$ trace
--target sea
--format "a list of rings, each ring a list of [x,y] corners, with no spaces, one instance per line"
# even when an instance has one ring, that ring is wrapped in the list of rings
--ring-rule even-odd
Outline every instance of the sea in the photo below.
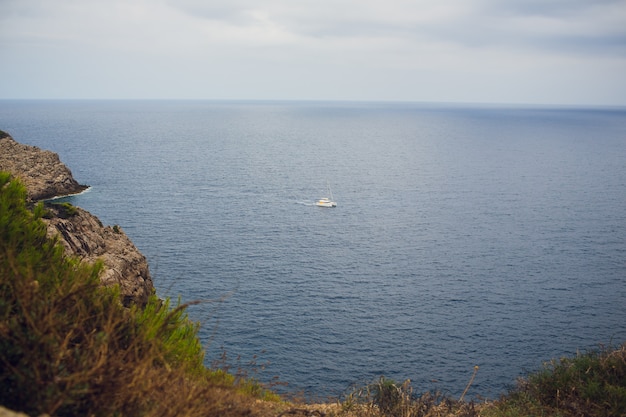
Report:
[[[203,301],[187,310],[192,319],[201,323],[200,336],[206,349],[206,365],[222,366],[255,378],[284,393],[312,399],[338,398],[383,376],[400,382],[410,379],[415,392],[436,390],[454,398],[461,395],[479,366],[466,398],[495,398],[514,387],[518,378],[537,370],[552,359],[626,342],[626,108],[380,102],[1,100],[0,128],[22,143],[54,151],[90,191],[65,199],[97,215],[107,225],[119,225],[148,259],[158,294],[178,302]],[[317,208],[315,201],[332,193],[337,208]]]

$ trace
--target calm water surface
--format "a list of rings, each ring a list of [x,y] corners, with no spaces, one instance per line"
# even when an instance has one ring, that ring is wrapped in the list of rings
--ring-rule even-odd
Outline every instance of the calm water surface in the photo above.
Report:
[[[160,295],[211,301],[191,309],[192,318],[202,321],[208,363],[225,350],[229,357],[269,365],[257,377],[267,381],[277,374],[291,392],[303,391],[310,396],[339,395],[352,384],[370,381],[382,375],[398,380],[411,379],[418,390],[438,388],[458,397],[476,365],[481,366],[469,395],[497,396],[526,371],[537,369],[544,360],[611,343],[626,342],[626,109],[463,107],[398,103],[329,103],[33,101],[0,101],[0,126],[18,141],[58,152],[80,182],[93,186],[88,193],[71,198],[71,202],[93,212],[108,224],[120,224],[147,257]],[[314,200],[325,195],[328,181],[339,207],[331,210],[314,207]]]

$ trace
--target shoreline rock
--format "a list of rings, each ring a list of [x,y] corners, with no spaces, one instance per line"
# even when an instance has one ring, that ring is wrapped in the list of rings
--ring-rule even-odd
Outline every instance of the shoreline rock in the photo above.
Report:
[[[88,186],[79,184],[74,178],[69,168],[61,162],[58,154],[35,147],[18,143],[8,134],[3,131],[0,135],[0,170],[8,171],[19,178],[27,188],[29,200],[36,201],[83,192]]]
[[[145,305],[149,297],[155,290],[146,259],[119,226],[104,226],[97,217],[85,210],[66,204],[56,204],[47,200],[45,204],[48,213],[43,220],[47,227],[48,236],[53,237],[57,235],[67,254],[78,257],[86,262],[93,263],[97,260],[102,260],[104,265],[100,278],[102,285],[119,284],[124,305],[128,306],[134,304]],[[58,154],[31,146],[18,143],[9,135],[0,130],[0,171],[7,171],[21,180],[27,190],[28,199],[33,202],[78,193],[85,190],[87,186],[81,185],[74,179],[70,170],[60,160]]]

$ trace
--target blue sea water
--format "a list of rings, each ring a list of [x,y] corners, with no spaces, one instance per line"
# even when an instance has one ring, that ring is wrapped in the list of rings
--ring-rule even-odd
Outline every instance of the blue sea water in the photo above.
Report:
[[[416,390],[439,389],[458,397],[478,364],[480,368],[468,395],[494,397],[513,385],[517,377],[540,367],[543,361],[598,346],[626,342],[626,109],[439,105],[405,103],[143,101],[0,101],[0,127],[21,142],[57,152],[80,182],[92,186],[90,191],[69,200],[99,216],[105,224],[119,224],[148,258],[159,294],[188,301],[199,299],[208,301],[189,310],[192,317],[203,322],[201,336],[207,347],[207,362],[219,358],[223,348],[229,357],[268,365],[256,376],[266,382],[277,376],[289,385],[283,389],[313,397],[338,396],[352,384],[369,382],[382,375],[401,381],[410,377]],[[330,210],[314,206],[314,200],[327,194],[328,182],[339,207]]]

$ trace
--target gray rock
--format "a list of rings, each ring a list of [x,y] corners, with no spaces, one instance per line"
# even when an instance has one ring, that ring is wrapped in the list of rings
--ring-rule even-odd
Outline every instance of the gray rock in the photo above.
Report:
[[[45,205],[49,215],[44,220],[47,226],[47,232],[50,237],[58,236],[60,243],[64,246],[66,254],[76,256],[85,262],[93,263],[100,259],[104,264],[104,269],[100,276],[101,282],[105,285],[119,284],[124,305],[128,306],[133,303],[145,305],[150,295],[155,292],[146,258],[136,247],[119,226],[104,226],[99,219],[88,212],[77,207],[68,208],[62,205],[49,203]]]
[[[58,154],[50,151],[41,150],[37,147],[20,144],[9,136],[3,136],[0,130],[0,170],[9,172],[21,179],[27,189],[29,199],[35,201],[65,195],[78,193],[85,190],[87,186],[79,184],[73,177],[71,172],[60,160]]]

